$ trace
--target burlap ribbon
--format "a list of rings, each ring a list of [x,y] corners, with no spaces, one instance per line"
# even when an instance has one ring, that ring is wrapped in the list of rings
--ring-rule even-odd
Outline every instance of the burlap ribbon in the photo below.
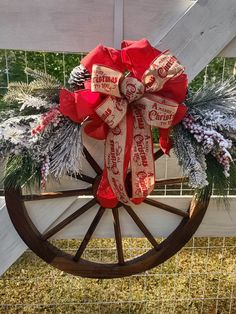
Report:
[[[104,168],[100,184],[97,193],[97,198],[102,206],[112,208],[116,206],[118,202],[139,204],[152,192],[155,182],[155,171],[153,155],[153,148],[151,127],[159,127],[160,145],[164,152],[168,153],[171,147],[171,141],[169,137],[169,130],[171,126],[179,122],[186,113],[186,106],[181,104],[185,97],[187,85],[187,77],[183,73],[184,69],[177,60],[169,51],[161,52],[152,47],[146,39],[135,42],[123,41],[121,51],[101,46],[97,47],[86,56],[81,62],[91,73],[91,81],[87,82],[86,89],[71,93],[66,90],[61,90],[60,109],[63,114],[70,117],[73,121],[80,122],[89,116],[91,120],[85,127],[85,132],[98,139],[105,139],[105,149]],[[126,179],[129,168],[131,173],[132,196],[127,190]]]

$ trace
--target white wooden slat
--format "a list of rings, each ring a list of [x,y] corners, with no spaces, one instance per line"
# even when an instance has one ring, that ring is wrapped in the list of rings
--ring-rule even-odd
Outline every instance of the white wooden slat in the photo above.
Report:
[[[10,0],[0,0],[0,48],[12,49],[33,50],[58,51],[88,51],[100,42],[104,43],[104,45],[111,45],[113,40],[113,0],[93,0],[85,1],[72,0],[68,1],[64,0],[49,0],[45,1],[37,0]]]
[[[191,78],[227,45],[235,35],[235,21],[234,17],[236,2],[232,0],[225,2],[218,0],[201,0],[193,6],[194,1],[186,0],[174,0],[175,6],[172,0],[150,0],[146,1],[124,0],[124,38],[135,39],[146,37],[153,43],[162,42],[157,46],[165,49],[169,47],[181,60],[185,66]],[[108,1],[104,0],[78,1],[52,0],[45,2],[34,0],[11,1],[0,0],[0,48],[54,51],[88,51],[99,43],[112,47],[114,40],[113,31],[114,4],[113,0]],[[226,49],[220,55],[232,57],[236,55],[236,44],[234,40]]]
[[[207,210],[207,213],[200,227],[197,231],[196,236],[200,237],[205,236],[219,237],[224,236],[236,236],[236,199],[234,196],[230,202],[230,208],[225,208],[223,204],[219,205],[216,198],[213,197]],[[177,226],[180,221],[180,217],[163,211],[146,204],[144,204],[135,207],[135,211],[149,229],[153,235],[157,237],[161,236],[165,237]],[[82,217],[80,223],[76,222],[57,235],[56,238],[81,238],[85,233],[95,214],[95,210],[92,209]],[[121,210],[120,217],[121,228],[123,236],[130,237],[142,237],[143,235],[126,212],[125,210]],[[112,223],[113,220],[111,211],[107,210],[103,219],[95,231],[94,236],[100,238],[107,237],[109,238],[114,236],[113,224]],[[187,210],[191,197],[185,196],[168,196],[166,197],[152,197],[152,198],[178,208]]]
[[[201,224],[196,232],[195,236],[200,237],[198,236],[206,237],[204,236],[215,237],[236,237],[236,196],[229,197],[229,207],[225,206],[224,202],[219,203],[219,199],[213,196],[211,200],[208,208],[204,218]]]
[[[236,56],[236,38],[235,38],[220,52],[219,56],[231,58],[235,58]]]
[[[4,273],[24,252],[27,248],[25,244],[21,239],[17,233],[11,221],[6,208],[4,205],[5,201],[3,197],[0,197],[0,202],[1,206],[0,213],[0,275]]]
[[[135,209],[136,213],[141,217],[143,221],[150,229],[154,235],[167,234],[180,222],[180,218],[174,215],[170,214],[158,209],[153,208],[150,206],[145,204],[145,205],[136,206]],[[76,220],[59,232],[54,238],[60,239],[81,238],[84,236],[96,213],[98,208],[98,205],[92,208]],[[40,230],[45,230],[49,223],[45,217],[49,209],[45,206],[40,206],[40,204],[35,202],[27,202],[27,208],[30,215]],[[103,238],[107,238],[114,237],[114,231],[112,214],[111,210],[107,210],[103,216],[103,217],[95,231],[94,237]],[[120,219],[122,235],[129,237],[142,237],[142,234],[125,210],[121,208],[120,213]],[[87,197],[85,198],[79,199],[77,203],[67,211],[65,215],[60,217],[56,224],[58,223],[78,209],[78,203],[81,206],[89,200]],[[168,198],[167,203],[174,206],[180,205],[188,209],[189,198],[185,199],[177,198]],[[57,211],[57,207],[53,205],[50,209],[50,211]],[[160,198],[160,202],[166,198]]]
[[[118,49],[120,48],[120,44],[123,39],[124,33],[124,0],[114,0],[114,34],[113,38],[114,44],[114,48]]]
[[[190,0],[186,1],[174,0],[155,0],[157,1],[149,0],[125,0],[124,17],[124,38],[127,39],[137,40],[141,38],[147,38],[150,42],[155,43],[165,36],[184,15],[186,11],[187,11],[194,5],[195,1]],[[169,47],[165,47],[166,50]]]
[[[64,219],[85,203],[90,198],[86,197],[84,198],[79,198],[63,215],[62,212],[63,205],[59,210],[57,203],[53,204],[53,200],[49,201],[44,201],[37,204],[37,202],[27,202],[27,206],[30,216],[33,221],[37,222],[37,226],[41,232],[48,227],[48,217],[50,220],[51,228]],[[179,223],[180,218],[174,215],[164,212],[163,210],[155,209],[148,205],[144,204],[136,207],[137,212],[143,220],[150,228],[154,235],[159,236],[166,236]],[[97,206],[91,209],[77,220],[57,234],[55,238],[73,238],[82,237],[94,217]],[[168,177],[178,177],[183,174],[172,151],[170,157],[162,156],[156,163],[156,175],[157,179]],[[212,235],[221,235],[223,230],[227,233],[227,228],[223,229],[219,226],[225,221],[230,222],[219,214],[228,215],[228,211],[224,211],[224,208],[217,209],[213,200],[209,209],[211,214],[205,224],[207,229],[202,231],[202,234],[206,235],[209,226],[211,226],[211,218],[214,216],[212,227]],[[98,163],[102,166],[103,162],[103,157],[104,141],[97,141],[83,134],[83,140],[92,155]],[[114,237],[113,231],[112,216],[111,211],[107,210],[104,215],[102,221],[99,225],[94,235],[97,237]],[[136,237],[143,236],[137,228],[132,222],[130,218],[123,209],[120,217],[123,235]],[[190,200],[189,196],[169,196],[158,199],[180,209],[187,210]],[[65,178],[63,183],[64,187],[76,188],[76,183]],[[52,220],[51,215],[56,212],[61,217],[51,224]],[[89,172],[89,167],[84,165],[85,172]],[[233,228],[229,227],[228,235],[231,233]],[[236,220],[234,218],[233,225],[235,227]],[[71,202],[75,199],[76,198],[71,198]],[[219,215],[215,215],[216,210]],[[216,224],[217,228],[213,229]],[[60,189],[59,185],[56,189]],[[218,220],[218,226],[216,223]]]
[[[194,78],[213,58],[219,54],[222,50],[236,35],[236,0],[230,0],[224,1],[218,0],[200,0],[189,9],[185,14],[172,28],[163,38],[157,37],[152,43],[162,50],[168,47],[178,58],[185,66],[190,80]]]
[[[232,197],[230,201],[230,208],[226,208],[222,201],[220,205],[217,197],[212,197],[205,217],[201,225],[197,231],[195,236],[211,236],[215,237],[228,236],[236,236],[236,197]],[[166,236],[180,223],[180,217],[156,208],[146,204],[142,204],[134,207],[135,211],[155,237]],[[53,237],[56,239],[68,239],[83,238],[97,211],[99,205],[96,205]],[[36,225],[40,231],[46,230],[49,223],[47,218],[49,210],[53,212],[58,211],[57,204],[51,203],[50,209],[46,206],[47,200],[44,205],[34,202],[27,202],[27,208],[32,220],[36,221]],[[100,238],[109,238],[114,237],[113,220],[111,210],[107,210],[94,233],[93,237]],[[120,219],[122,235],[125,237],[142,237],[142,234],[124,209],[120,209]],[[191,200],[191,196],[161,196],[152,198],[169,205],[185,210],[187,209]],[[78,209],[78,207],[83,205],[90,199],[88,197],[79,199],[70,208],[50,227],[54,226]]]
[[[113,46],[114,40],[113,36],[114,22],[114,0],[50,0],[46,1],[36,0],[0,0],[0,49],[42,50],[49,51],[87,52],[100,43],[109,46]],[[193,3],[191,0],[174,0],[174,5],[172,0],[124,0],[124,38],[129,39],[137,39],[145,37],[151,40],[166,33]]]
[[[0,48],[54,51],[88,51],[99,43],[112,46],[115,38],[112,33],[113,26],[114,6],[113,1],[92,1],[77,1],[73,0],[65,4],[65,0],[51,0],[46,2],[25,0],[20,2],[15,0],[11,1],[5,0],[0,0]],[[135,39],[142,37],[147,37],[150,41],[154,42],[162,38],[172,28],[185,12],[195,2],[188,0],[175,0],[173,5],[173,0],[162,0],[156,1],[152,0],[144,1],[124,0],[124,38]],[[220,55],[226,57],[236,57],[236,38],[223,49]],[[93,19],[88,16],[91,11],[93,12]]]
[[[66,204],[63,206],[64,199],[54,203],[54,200],[46,200],[39,202],[26,202],[30,216],[36,223],[40,231],[46,230],[48,224],[55,225],[61,221],[85,203],[89,197],[80,198],[74,203],[75,198],[70,198],[69,202],[65,199]],[[154,208],[145,204],[137,206],[137,212],[142,218],[151,228],[152,232],[156,235],[167,235],[179,222],[180,218],[176,216]],[[84,233],[92,220],[95,212],[95,207],[80,217],[80,219],[72,223],[57,235],[57,237],[66,238],[72,238],[81,237]],[[169,157],[163,156],[156,162],[156,174],[157,178],[170,177],[176,177],[181,176],[181,170],[177,163],[177,161],[173,154]],[[218,227],[212,230],[215,236],[222,234],[222,230],[219,226],[227,221],[230,225],[230,221],[226,219],[222,219],[221,215],[228,215],[228,213],[223,207],[218,210],[213,200],[210,209],[211,214],[206,223],[206,233],[211,223],[211,215],[214,216],[213,223]],[[103,155],[104,141],[98,141],[83,134],[83,140],[91,154],[100,165],[102,165],[103,159]],[[113,236],[113,229],[111,211],[106,211],[103,222],[99,225],[94,236],[103,237],[109,237]],[[139,230],[133,225],[131,220],[127,214],[123,210],[123,215],[119,218],[121,219],[122,231],[125,236],[140,236]],[[167,196],[160,199],[175,207],[185,210],[188,208],[190,200],[188,196]],[[65,178],[62,183],[64,187],[74,189],[78,183]],[[73,205],[62,215],[63,208],[67,208],[69,203]],[[89,173],[89,167],[84,164],[85,173]],[[234,227],[236,222],[235,217],[232,221]],[[233,229],[229,226],[229,235]],[[61,216],[53,223],[54,218]],[[55,188],[60,190],[60,185]],[[217,225],[217,219],[219,219]],[[59,206],[60,201],[61,205]],[[232,213],[233,214],[233,206]]]

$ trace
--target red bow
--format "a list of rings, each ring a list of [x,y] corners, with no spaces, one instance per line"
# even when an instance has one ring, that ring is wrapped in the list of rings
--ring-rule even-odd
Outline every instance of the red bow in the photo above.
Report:
[[[152,47],[148,41],[144,39],[136,42],[123,42],[121,51],[101,46],[97,47],[86,56],[81,62],[92,75],[91,81],[86,84],[87,89],[72,93],[63,89],[60,96],[60,112],[75,122],[81,122],[89,116],[90,121],[85,127],[85,133],[97,139],[105,139],[105,160],[102,178],[97,193],[97,198],[102,206],[112,208],[116,206],[119,201],[126,204],[132,203],[139,204],[152,191],[155,181],[155,175],[151,126],[159,127],[160,146],[167,155],[172,145],[169,135],[170,127],[181,121],[187,110],[186,106],[181,104],[185,98],[187,87],[187,76],[183,72],[183,68],[176,59],[167,50],[163,53]],[[131,170],[132,198],[128,197],[125,182],[129,166]],[[129,70],[128,75],[124,75],[124,70]]]

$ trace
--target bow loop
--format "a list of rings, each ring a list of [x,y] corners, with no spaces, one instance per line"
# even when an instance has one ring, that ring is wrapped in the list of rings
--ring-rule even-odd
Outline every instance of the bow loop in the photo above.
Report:
[[[165,82],[164,86],[163,87],[158,93],[160,95],[168,98],[173,99],[179,103],[180,104],[185,100],[188,82],[187,75],[185,74],[181,74],[181,75],[169,80],[170,81]]]
[[[120,81],[121,77],[122,79],[123,73],[113,69],[106,66],[105,66],[94,64],[92,68],[91,89],[92,92],[98,92],[109,95],[119,97],[121,97],[119,86]]]
[[[121,53],[120,51],[113,48],[107,47],[101,46],[103,45],[99,45],[93,49],[90,53],[81,60],[81,64],[91,73],[92,73],[92,68],[94,64],[102,65],[114,69],[123,73],[125,70],[125,66],[121,58]]]
[[[65,116],[69,117],[72,121],[77,122],[82,122],[78,119],[77,114],[75,102],[75,94],[70,92],[69,91],[65,89],[61,89],[60,92],[60,112]]]
[[[141,98],[137,103],[142,110],[142,113],[145,120],[147,124],[154,127],[167,129],[171,127],[173,121],[179,105],[178,103],[172,100],[157,95],[153,95],[149,94],[146,96]]]
[[[60,94],[60,112],[64,115],[68,117],[73,121],[79,123],[81,122],[89,116],[94,115],[94,111],[95,109],[101,101],[101,95],[98,93],[93,93],[89,90],[80,90],[74,93],[71,92],[65,89],[61,89]]]
[[[178,76],[182,74],[184,70],[183,66],[179,63],[175,57],[171,55],[169,51],[167,50],[155,58],[151,63],[149,67],[144,73],[142,79],[143,82],[146,88],[147,93],[148,92],[156,92],[162,89],[165,83],[171,79]]]
[[[157,56],[161,54],[162,53],[150,45],[150,43],[145,39],[140,39],[142,40],[131,42],[123,42],[122,45],[124,47],[121,51],[122,60],[128,70],[133,73],[134,76],[141,81],[142,77],[144,73],[148,68],[151,63]]]
[[[119,124],[126,114],[128,104],[126,100],[121,98],[121,99],[115,97],[109,96],[111,97],[107,97],[96,109],[96,112],[101,119],[111,128],[113,129]]]

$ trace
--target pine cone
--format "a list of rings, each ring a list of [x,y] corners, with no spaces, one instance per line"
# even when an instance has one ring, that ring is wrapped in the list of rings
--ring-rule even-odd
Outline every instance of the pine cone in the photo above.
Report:
[[[84,82],[89,79],[91,78],[91,76],[90,74],[83,65],[78,65],[80,66],[76,66],[71,72],[70,75],[68,82],[71,86],[72,88],[77,89],[83,89],[84,87]]]

